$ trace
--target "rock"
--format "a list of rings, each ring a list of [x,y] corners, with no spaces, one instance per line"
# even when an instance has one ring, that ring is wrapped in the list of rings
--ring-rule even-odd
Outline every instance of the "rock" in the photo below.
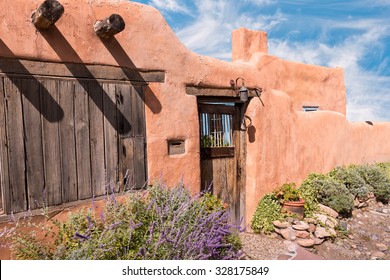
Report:
[[[287,228],[287,226],[288,228],[290,224],[287,221],[283,222],[276,220],[278,221],[274,221],[273,224],[276,228],[283,229]]]
[[[283,242],[283,243],[287,249],[289,253],[295,253],[297,248],[298,248],[298,246],[295,242],[287,241],[287,240]]]
[[[306,231],[297,231],[296,233],[296,237],[301,239],[305,239],[310,238],[310,233]]]
[[[379,251],[386,251],[388,250],[388,246],[385,244],[381,243],[377,243],[376,246]]]
[[[357,246],[354,244],[353,244],[350,246],[354,249],[357,249]]]
[[[287,222],[292,223],[294,222],[294,218],[290,217],[288,217],[287,220]]]
[[[285,228],[287,229],[282,229],[281,228],[280,233],[284,239],[288,240],[293,241],[296,239],[296,235],[294,230],[291,228]]]
[[[378,235],[374,234],[372,234],[371,237],[372,240],[377,241],[379,239]]]
[[[334,236],[336,235],[336,233],[334,229],[330,228],[327,229],[319,226],[317,226],[315,233],[314,233],[317,238],[324,238]]]
[[[368,203],[366,202],[362,202],[358,204],[357,208],[363,208],[368,207]]]
[[[373,260],[382,259],[386,256],[385,255],[383,252],[379,251],[372,253],[371,258]]]
[[[294,225],[300,224],[301,222],[301,220],[297,219],[293,219],[295,220],[291,223]]]
[[[310,224],[309,227],[308,231],[311,233],[314,233],[316,229],[316,226],[314,224]]]
[[[294,235],[291,235],[290,240],[292,241],[296,241],[297,239],[298,238]]]
[[[297,244],[298,244],[303,247],[311,247],[315,245],[315,241],[314,240],[309,238],[310,239],[299,239],[297,240]]]
[[[339,214],[336,211],[329,207],[321,204],[318,204],[320,211],[323,212],[332,217],[337,218]]]
[[[332,228],[336,228],[338,226],[338,222],[337,219],[336,219],[332,217],[328,217],[327,221],[326,221],[325,225]]]
[[[348,238],[352,240],[356,238],[351,234],[347,236],[349,237]]]
[[[363,254],[358,250],[355,250],[354,253],[357,257],[359,257]]]
[[[313,218],[305,218],[304,221],[310,224],[315,224],[316,222],[317,221]]]
[[[389,233],[390,231],[390,226],[387,226],[386,230],[385,228],[385,232]]]
[[[379,208],[375,210],[376,212],[383,213],[384,208],[383,210],[383,208]]]
[[[383,213],[388,214],[390,213],[390,209],[383,209]]]
[[[293,229],[300,231],[304,231],[309,229],[309,224],[308,224],[305,222],[301,221],[300,223],[293,225],[292,226]]]
[[[319,245],[323,243],[325,240],[326,239],[316,238],[314,239],[315,245]]]
[[[328,220],[328,217],[325,215],[316,213],[315,215],[314,213],[314,216],[317,220],[319,222],[323,225],[325,225],[327,220]]]
[[[360,244],[359,245],[358,243],[357,248],[360,252],[363,252],[364,250],[364,246]]]

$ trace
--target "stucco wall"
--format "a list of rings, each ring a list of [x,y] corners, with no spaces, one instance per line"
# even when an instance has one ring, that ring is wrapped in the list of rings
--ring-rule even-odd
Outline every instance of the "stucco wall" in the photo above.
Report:
[[[262,97],[265,107],[256,97],[250,102],[247,113],[253,120],[253,125],[248,132],[247,179],[246,192],[247,200],[247,221],[249,222],[258,201],[262,195],[283,183],[294,181],[298,183],[311,171],[326,171],[339,164],[370,162],[377,160],[390,160],[390,125],[386,124],[349,124],[345,118],[345,92],[342,69],[332,69],[286,61],[267,54],[266,33],[240,30],[233,39],[235,61],[230,63],[195,54],[184,47],[156,9],[130,1],[66,0],[59,1],[65,6],[65,13],[51,30],[38,32],[31,22],[31,15],[43,0],[16,0],[10,4],[6,1],[0,1],[0,56],[45,61],[86,63],[165,71],[165,84],[150,84],[146,94],[147,160],[150,181],[162,178],[169,184],[175,184],[183,177],[188,187],[195,192],[200,188],[199,130],[196,97],[187,95],[185,89],[187,84],[209,87],[229,87],[231,78],[243,77],[248,87],[261,87],[265,90]],[[102,42],[93,32],[93,23],[113,13],[121,14],[127,24],[125,30],[109,42]],[[185,139],[186,151],[185,155],[167,156],[167,139]],[[324,111],[312,113],[302,113],[302,105],[319,105]],[[256,42],[246,49],[245,41]],[[246,40],[244,36],[250,36],[251,40]]]
[[[305,112],[294,110],[291,97],[285,93],[275,90],[263,97],[264,108],[257,99],[253,99],[247,111],[247,115],[253,120],[253,127],[248,134],[247,181],[247,220],[249,221],[255,210],[258,201],[261,197],[284,183],[294,182],[298,185],[312,172],[326,173],[336,166],[354,163],[370,163],[390,160],[390,123],[373,123],[372,126],[366,123],[349,123],[342,113],[331,111]],[[255,138],[251,135],[255,130]]]

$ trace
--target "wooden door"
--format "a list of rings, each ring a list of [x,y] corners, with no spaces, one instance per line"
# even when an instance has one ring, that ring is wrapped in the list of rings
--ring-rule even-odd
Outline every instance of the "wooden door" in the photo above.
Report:
[[[128,188],[138,188],[143,186],[146,180],[146,139],[144,99],[144,85],[134,85],[129,82],[103,81],[92,79],[63,79],[59,78],[10,75],[0,75],[0,189],[1,197],[0,208],[7,214],[40,208],[44,204],[49,206],[101,196],[117,187]]]
[[[198,104],[200,128],[201,158],[201,178],[202,190],[208,189],[229,205],[232,222],[237,223],[244,217],[245,205],[243,188],[242,184],[242,168],[243,163],[242,158],[244,155],[241,150],[243,146],[240,127],[240,105],[233,102],[217,102],[203,101],[200,99]]]

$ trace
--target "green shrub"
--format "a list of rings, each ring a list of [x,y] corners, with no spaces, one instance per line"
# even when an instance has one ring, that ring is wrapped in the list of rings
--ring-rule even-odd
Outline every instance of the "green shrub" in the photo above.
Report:
[[[376,165],[383,171],[389,181],[390,179],[390,162],[387,162],[383,163],[377,163]]]
[[[387,165],[383,164],[383,167],[376,165],[364,165],[358,166],[358,170],[362,177],[369,186],[371,190],[374,194],[377,200],[388,204],[390,197],[390,180],[387,176],[386,170],[384,167]]]
[[[353,209],[354,205],[354,196],[350,192],[345,186],[344,184],[333,178],[327,175],[317,174],[310,174],[306,180],[302,184],[301,189],[301,193],[305,194],[306,193],[305,197],[309,198],[308,201],[309,205],[307,206],[309,209],[315,206],[309,204],[314,204],[316,201],[330,207],[341,214],[346,216],[350,215]]]
[[[318,174],[314,173],[311,173],[307,178],[301,185],[299,188],[301,196],[305,201],[305,216],[307,217],[311,217],[318,209],[318,204],[317,195],[318,191],[315,184],[312,182],[315,181],[321,178],[325,178],[325,175]]]
[[[265,233],[269,233],[275,230],[273,223],[273,221],[283,219],[283,216],[281,212],[281,205],[279,200],[274,193],[270,193],[265,195],[259,202],[251,222],[251,228],[257,233],[263,232]]]
[[[344,184],[351,193],[355,197],[361,200],[367,199],[370,192],[370,189],[363,177],[362,177],[358,167],[354,165],[347,166],[337,167],[327,174],[333,178]]]

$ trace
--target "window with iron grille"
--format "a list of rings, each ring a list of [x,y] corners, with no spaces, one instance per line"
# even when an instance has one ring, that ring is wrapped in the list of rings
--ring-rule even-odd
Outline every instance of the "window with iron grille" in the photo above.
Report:
[[[219,112],[215,113],[209,112],[203,112],[201,111],[199,116],[200,124],[201,148],[224,147],[234,147],[233,138],[233,114],[228,113],[233,107],[228,103],[222,104],[214,104],[219,110],[215,111],[221,111],[222,106],[226,106],[226,112]]]

